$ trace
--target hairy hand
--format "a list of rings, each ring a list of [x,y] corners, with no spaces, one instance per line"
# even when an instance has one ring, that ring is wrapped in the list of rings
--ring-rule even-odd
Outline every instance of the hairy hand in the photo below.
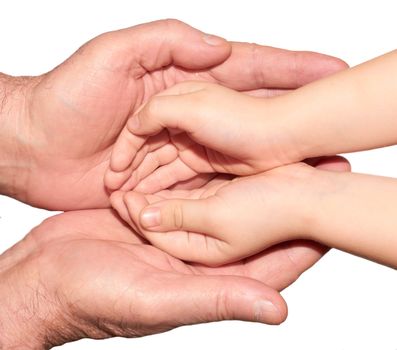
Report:
[[[318,259],[325,249],[310,243],[298,242],[280,245],[247,260],[218,268],[210,268],[198,265],[189,265],[147,244],[127,226],[120,221],[113,211],[104,209],[65,213],[48,219],[0,257],[2,283],[0,293],[5,302],[0,308],[0,344],[4,347],[46,348],[86,337],[98,339],[116,336],[133,337],[162,332],[181,325],[228,319],[238,319],[275,324],[283,321],[288,313],[281,297],[276,291],[285,288]]]

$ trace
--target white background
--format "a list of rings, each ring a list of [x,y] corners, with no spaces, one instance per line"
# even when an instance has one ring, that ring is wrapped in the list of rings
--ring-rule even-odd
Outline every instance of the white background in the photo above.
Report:
[[[292,49],[319,51],[341,57],[352,65],[394,49],[397,45],[397,3],[391,0],[355,1],[328,0],[318,1],[288,0],[194,1],[103,1],[60,0],[54,1],[23,1],[9,0],[0,2],[0,46],[0,71],[16,75],[31,75],[43,73],[61,62],[87,40],[103,32],[157,19],[171,17],[180,19],[204,31],[220,35],[230,40],[247,41]],[[63,346],[63,349],[184,349],[258,349],[318,349],[331,350],[358,349],[397,350],[397,274],[394,270],[333,250],[296,283],[283,293],[289,304],[289,319],[279,327],[239,322],[231,322],[185,327],[163,334],[137,339],[114,339],[102,341],[85,340]],[[24,236],[31,228],[53,213],[35,209],[0,196],[0,250],[4,250]],[[397,177],[397,147],[348,156],[355,171]]]

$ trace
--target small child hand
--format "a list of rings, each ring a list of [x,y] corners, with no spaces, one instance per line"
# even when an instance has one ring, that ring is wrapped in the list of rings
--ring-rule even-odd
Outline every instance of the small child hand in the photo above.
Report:
[[[289,143],[280,141],[288,138],[288,131],[278,123],[278,128],[272,128],[268,100],[253,97],[215,84],[197,82],[187,82],[175,86],[154,97],[129,120],[114,147],[111,159],[111,164],[105,178],[107,188],[129,190],[134,188],[137,192],[154,193],[182,181],[186,181],[204,173],[226,173],[238,175],[248,175],[255,174],[282,164],[290,163],[300,159],[292,147],[283,147]],[[268,130],[273,130],[270,136]]]
[[[305,237],[306,229],[306,219],[310,212],[312,203],[311,192],[316,171],[307,164],[299,163],[282,167],[256,175],[232,179],[222,176],[216,178],[202,188],[191,191],[162,191],[155,195],[146,195],[136,192],[123,193],[119,191],[112,194],[112,205],[124,219],[155,246],[180,259],[211,265],[220,265],[233,262],[255,254],[279,242]],[[342,170],[348,170],[348,164],[338,158],[336,162],[324,166]]]

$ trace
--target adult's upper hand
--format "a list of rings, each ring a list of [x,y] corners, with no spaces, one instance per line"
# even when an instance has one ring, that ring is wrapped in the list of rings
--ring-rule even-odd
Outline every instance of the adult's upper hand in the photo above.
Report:
[[[299,274],[318,259],[320,252],[312,246],[279,246],[246,261],[219,268],[210,268],[186,264],[145,243],[118,219],[114,212],[108,209],[70,212],[50,218],[36,228],[20,242],[0,256],[1,285],[0,292],[3,302],[0,307],[0,348],[47,348],[86,337],[100,339],[114,336],[135,337],[166,331],[181,325],[229,319],[237,319],[276,324],[282,322],[287,315],[286,305],[276,290],[280,290],[296,279]]]
[[[202,80],[216,82],[240,91],[248,91],[261,96],[271,95],[281,89],[293,89],[311,81],[345,68],[347,64],[335,58],[310,52],[295,52],[250,44],[236,43],[230,44],[219,38],[207,35],[181,22],[174,20],[163,20],[100,35],[83,46],[67,60],[50,72],[39,77],[21,78],[0,77],[3,116],[0,128],[2,161],[0,191],[35,206],[61,210],[107,207],[109,200],[103,184],[103,177],[108,165],[112,145],[130,115],[151,96],[179,82],[187,80]]]

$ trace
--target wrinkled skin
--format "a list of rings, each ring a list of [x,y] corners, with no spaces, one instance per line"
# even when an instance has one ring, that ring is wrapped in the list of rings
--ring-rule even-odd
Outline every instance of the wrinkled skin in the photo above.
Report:
[[[52,217],[36,228],[22,241],[1,256],[2,285],[0,291],[9,301],[1,306],[2,321],[0,325],[1,332],[8,336],[1,339],[4,345],[11,338],[13,345],[22,345],[28,338],[31,343],[44,344],[49,347],[85,337],[104,338],[115,336],[133,337],[165,331],[181,325],[228,319],[250,320],[271,323],[280,323],[285,319],[287,311],[281,296],[275,291],[284,289],[320,257],[324,250],[307,242],[282,244],[248,259],[231,265],[217,268],[186,264],[147,244],[122,223],[110,209],[71,212]],[[274,312],[258,310],[258,301],[272,301],[276,308]],[[13,286],[11,292],[6,286]]]

